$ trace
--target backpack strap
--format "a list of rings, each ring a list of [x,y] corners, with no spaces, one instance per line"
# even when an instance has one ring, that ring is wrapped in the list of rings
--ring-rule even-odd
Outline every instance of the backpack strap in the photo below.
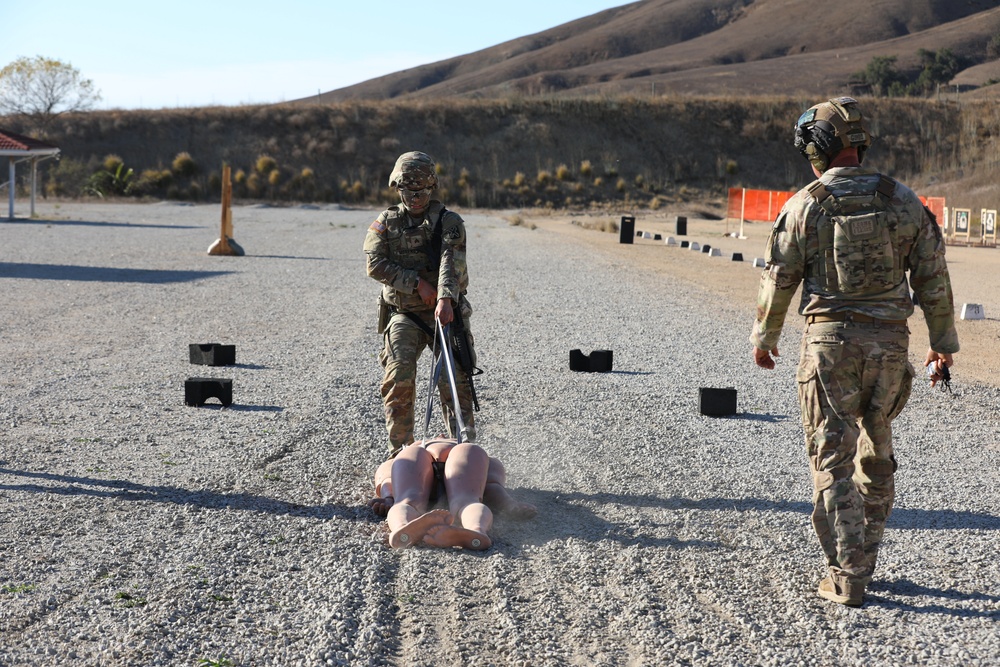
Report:
[[[440,263],[443,235],[443,218],[449,211],[442,205],[437,219],[432,225],[431,237],[429,246],[427,247],[428,265],[436,270]]]
[[[880,174],[879,181],[876,190],[874,203],[879,210],[885,210],[888,206],[895,192],[897,185],[895,180],[887,176]]]

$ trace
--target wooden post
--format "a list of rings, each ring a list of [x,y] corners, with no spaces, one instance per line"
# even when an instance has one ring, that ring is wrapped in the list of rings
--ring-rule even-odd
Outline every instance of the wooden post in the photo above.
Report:
[[[245,254],[242,248],[233,239],[231,202],[232,194],[231,169],[229,165],[224,164],[222,178],[220,238],[209,247],[208,254],[213,255],[222,255],[241,256]]]
[[[233,237],[231,202],[232,196],[231,169],[229,165],[225,165],[223,169],[222,190],[223,224],[223,235],[229,238]]]

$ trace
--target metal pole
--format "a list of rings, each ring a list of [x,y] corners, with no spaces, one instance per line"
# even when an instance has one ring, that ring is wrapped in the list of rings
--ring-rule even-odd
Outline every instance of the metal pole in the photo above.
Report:
[[[739,239],[745,239],[744,231],[745,211],[746,189],[747,188],[743,188],[742,191],[741,205],[740,226]]]
[[[444,365],[448,375],[452,397],[453,405],[453,410],[459,431],[459,440],[465,435],[466,428],[463,419],[461,406],[459,402],[456,377],[453,360],[451,356],[447,325],[442,326],[437,318],[435,317],[441,344],[441,351],[444,358]]]
[[[30,218],[34,220],[35,214],[36,190],[37,167],[38,157],[33,157],[31,161],[31,173],[30,196]]]
[[[8,219],[12,221],[14,219],[15,183],[16,170],[15,165],[15,158],[11,157],[9,160],[9,180],[8,184],[9,200],[9,214]]]

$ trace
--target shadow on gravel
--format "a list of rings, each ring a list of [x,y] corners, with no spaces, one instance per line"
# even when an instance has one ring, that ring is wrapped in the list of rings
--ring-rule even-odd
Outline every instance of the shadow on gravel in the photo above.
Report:
[[[502,519],[503,532],[512,539],[529,545],[536,546],[555,540],[571,538],[594,542],[611,540],[626,546],[661,547],[675,549],[691,548],[710,549],[729,549],[724,543],[697,539],[687,540],[670,537],[653,536],[649,533],[658,526],[646,523],[640,526],[624,525],[609,521],[600,516],[587,505],[599,505],[610,504],[647,507],[664,505],[664,499],[648,496],[636,496],[623,494],[539,491],[530,489],[512,489],[511,493],[518,499],[535,504],[541,512],[558,520],[535,519],[520,521]]]
[[[916,605],[900,601],[899,597],[913,597],[942,598],[956,603],[983,602],[996,606],[1000,603],[1000,596],[976,592],[970,593],[949,589],[938,589],[920,585],[905,579],[895,581],[872,581],[865,596],[866,606],[873,603],[879,606],[921,613],[945,614],[958,617],[973,618],[990,618],[1000,620],[1000,609],[989,611],[951,607],[941,603]],[[881,592],[894,596],[891,598],[871,594],[875,591]]]
[[[324,257],[297,256],[279,255],[269,255],[247,254],[246,257],[256,258],[273,259],[303,260],[320,261],[332,261],[332,258]]]
[[[283,412],[284,408],[280,406],[250,405],[242,405],[234,403],[227,407],[217,403],[206,403],[196,407],[203,409],[208,409],[220,411],[224,409],[236,412]]]
[[[185,271],[175,270],[129,269],[123,268],[0,262],[0,278],[98,282],[162,284],[190,282],[227,275],[234,272],[228,271]]]
[[[17,219],[12,222],[20,224],[28,224],[62,226],[83,226],[106,227],[145,228],[168,229],[194,229],[205,228],[200,225],[173,225],[140,223],[118,222],[87,221],[79,220],[55,220],[33,219]]]
[[[757,414],[759,413],[738,413],[730,418],[737,419],[742,419],[752,421],[756,421],[772,423],[778,423],[783,422],[789,419],[789,415]]]
[[[809,516],[813,509],[810,502],[753,498],[736,498],[714,497],[697,499],[609,493],[559,492],[519,489],[511,491],[516,497],[536,505],[542,513],[556,512],[561,520],[547,524],[549,532],[541,529],[534,531],[528,521],[523,530],[525,540],[535,545],[555,539],[601,534],[601,539],[613,539],[624,544],[639,544],[650,546],[725,548],[723,543],[654,538],[637,533],[633,527],[613,524],[601,518],[586,506],[614,505],[671,510],[693,509],[706,511],[771,512],[791,513]],[[948,530],[959,529],[1000,530],[1000,518],[989,515],[965,511],[896,508],[892,514],[887,526],[888,530]]]
[[[948,530],[957,529],[1000,530],[1000,517],[967,511],[941,509],[933,510],[902,508],[895,508],[887,524],[887,529],[918,530]],[[734,509],[738,511],[785,512],[811,515],[813,508],[810,502],[753,498],[708,498],[696,500],[681,498],[658,499],[654,502],[647,505],[673,509],[691,508],[709,510],[719,510]]]
[[[328,520],[335,517],[353,521],[362,521],[371,513],[369,509],[351,505],[330,504],[314,506],[302,505],[248,493],[236,493],[230,494],[206,490],[191,490],[169,486],[150,486],[127,481],[23,471],[0,468],[0,482],[7,476],[40,480],[36,483],[0,484],[0,491],[11,491],[68,496],[80,496],[196,506],[204,509],[245,511],[278,515],[286,515]]]

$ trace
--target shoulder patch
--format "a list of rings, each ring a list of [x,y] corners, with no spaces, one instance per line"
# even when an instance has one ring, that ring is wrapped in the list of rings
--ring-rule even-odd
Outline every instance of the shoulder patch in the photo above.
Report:
[[[461,237],[461,231],[458,226],[454,226],[449,229],[444,233],[444,237],[447,241],[452,242],[458,241]]]
[[[370,225],[369,230],[374,232],[378,234],[384,234],[386,230],[385,225],[379,220],[377,219]]]

